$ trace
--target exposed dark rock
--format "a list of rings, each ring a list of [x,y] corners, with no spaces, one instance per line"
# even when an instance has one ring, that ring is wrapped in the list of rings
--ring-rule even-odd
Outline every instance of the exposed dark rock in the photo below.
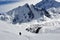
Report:
[[[34,15],[31,10],[28,14],[30,19],[33,19],[34,17]]]
[[[21,35],[21,32],[19,32],[19,35]]]
[[[39,30],[43,27],[40,27],[36,28],[27,28],[25,29],[29,32],[35,33],[39,33]]]
[[[39,33],[39,30],[43,27],[38,27],[35,33]]]
[[[52,16],[44,8],[42,8],[42,11],[44,11],[42,12],[45,16],[49,18]],[[44,13],[43,12],[44,12]]]
[[[16,24],[18,21],[19,20],[18,15],[15,15],[14,19],[12,21],[13,24]]]

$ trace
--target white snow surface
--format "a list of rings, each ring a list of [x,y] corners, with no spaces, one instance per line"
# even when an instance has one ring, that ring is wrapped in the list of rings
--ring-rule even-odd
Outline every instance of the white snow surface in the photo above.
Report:
[[[28,26],[26,22],[26,24],[17,25],[19,24],[13,25],[9,23],[4,22],[6,21],[0,21],[0,40],[58,40],[56,39],[60,40],[60,33],[45,33],[43,32],[42,34],[40,33],[37,34],[29,32],[26,31],[25,28],[29,27],[29,24],[32,25],[30,24],[32,23],[28,23]],[[48,23],[50,23],[48,24],[53,23],[53,21],[56,22],[53,20],[51,21],[49,22],[49,21],[47,22],[41,23],[43,24],[47,23],[46,26]],[[21,34],[23,35],[19,35],[19,32],[23,33]],[[60,21],[60,20],[58,20],[58,24]],[[46,27],[48,28],[47,25]],[[58,26],[60,26],[59,24]],[[50,29],[52,29],[51,27]],[[35,22],[34,21],[34,23],[35,23]],[[53,28],[54,28],[54,27],[53,26]]]

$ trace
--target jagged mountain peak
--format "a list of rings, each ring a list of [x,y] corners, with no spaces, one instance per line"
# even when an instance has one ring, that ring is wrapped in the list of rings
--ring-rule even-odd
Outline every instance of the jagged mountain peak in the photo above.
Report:
[[[36,4],[35,6],[39,8],[43,8],[48,9],[53,7],[57,8],[60,7],[60,2],[58,2],[55,0],[42,0],[42,1]]]
[[[50,13],[44,8],[38,8],[34,5],[32,5],[34,4],[30,5],[26,3],[27,4],[25,4],[22,6],[18,6],[18,7],[11,10],[7,12],[6,13],[9,20],[10,21],[14,24],[19,23],[24,23],[29,22],[33,20],[38,20],[36,21],[40,20],[38,21],[44,21],[49,18],[50,20],[51,16]]]
[[[26,3],[25,5],[17,7],[18,8],[13,9],[8,12],[7,11],[7,15],[9,15],[11,20],[13,20],[14,25],[16,23],[18,23],[30,21],[33,15],[32,11],[29,5]],[[31,15],[32,15],[32,16],[31,17]]]
[[[44,1],[56,1],[54,0],[41,0]]]
[[[22,6],[29,6],[29,4],[27,3]]]
[[[48,12],[43,9],[36,8],[33,4],[31,5],[26,4],[22,6],[20,6],[11,10],[6,13],[9,17],[7,18],[11,20],[9,21],[12,21],[14,24],[19,23],[23,23],[30,22],[30,21],[39,19],[40,20],[44,20],[44,14],[47,18],[49,14]],[[45,13],[47,12],[48,14]]]

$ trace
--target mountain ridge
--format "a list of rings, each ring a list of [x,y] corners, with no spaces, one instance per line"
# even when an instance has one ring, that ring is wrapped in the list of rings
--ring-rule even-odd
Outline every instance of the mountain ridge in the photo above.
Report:
[[[50,18],[50,14],[44,9],[40,9],[36,8],[33,4],[31,5],[26,4],[22,6],[20,6],[7,12],[6,13],[7,16],[10,16],[7,18],[11,20],[9,21],[12,21],[14,25],[15,24],[20,22],[21,24],[21,22],[25,23],[26,22],[30,22],[32,20],[38,19],[42,21],[43,19],[44,21],[44,16],[42,15],[44,15],[49,18]]]
[[[39,8],[43,8],[48,9],[53,7],[58,8],[56,7],[60,7],[60,2],[58,2],[54,0],[42,0],[42,1],[36,4],[35,6]]]

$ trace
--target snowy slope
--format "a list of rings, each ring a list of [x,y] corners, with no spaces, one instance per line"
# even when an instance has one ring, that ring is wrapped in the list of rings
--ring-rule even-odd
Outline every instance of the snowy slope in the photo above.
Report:
[[[53,7],[51,8],[49,8],[48,11],[53,19],[60,19],[60,7],[57,8]]]
[[[17,38],[20,36],[17,36],[17,35],[6,32],[0,30],[0,40],[20,40],[22,38]]]
[[[20,30],[22,29],[17,26],[7,23],[3,21],[0,21],[0,40],[24,40],[28,40],[28,38],[24,36],[19,36],[19,32],[22,31]],[[24,38],[25,39],[23,39],[23,38]]]
[[[41,40],[57,40],[57,39],[60,40],[60,34],[59,33],[54,33],[54,34],[53,33],[47,33],[47,34],[46,33],[43,33],[41,34],[40,32],[39,34],[34,34],[34,33],[29,32],[25,30],[26,26],[28,27],[27,25],[23,25],[23,24],[22,25],[13,25],[5,22],[3,21],[0,21],[0,40],[40,40],[41,39]],[[19,35],[19,32],[21,32],[22,33],[22,35]],[[22,26],[23,25],[23,26]],[[24,26],[25,26],[25,27]]]

